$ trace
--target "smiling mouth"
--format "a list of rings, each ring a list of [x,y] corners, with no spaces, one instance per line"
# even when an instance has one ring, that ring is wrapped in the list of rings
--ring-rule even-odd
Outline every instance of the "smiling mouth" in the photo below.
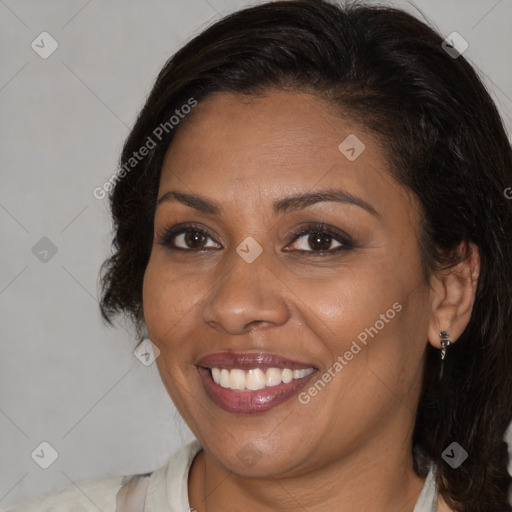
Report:
[[[209,368],[198,366],[197,369],[207,395],[217,406],[230,413],[247,414],[262,413],[288,401],[299,392],[305,385],[318,371],[312,368],[293,370],[289,369],[269,368],[265,371],[261,368],[249,369],[251,370]],[[267,374],[272,384],[267,386]],[[245,386],[259,387],[257,389],[251,389]],[[231,388],[231,381],[236,388]],[[219,382],[214,381],[217,377]]]
[[[247,370],[239,368],[230,369],[213,367],[210,370],[211,377],[215,383],[226,389],[242,391],[256,391],[277,386],[283,383],[287,384],[295,380],[301,379],[309,375],[315,371],[313,367],[302,369],[279,368],[271,367],[267,369],[259,367]]]

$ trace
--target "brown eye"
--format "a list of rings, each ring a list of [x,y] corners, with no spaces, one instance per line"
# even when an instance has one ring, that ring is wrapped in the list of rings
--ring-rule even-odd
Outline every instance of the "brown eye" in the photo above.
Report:
[[[309,235],[308,242],[310,247],[315,250],[329,250],[332,242],[332,238],[330,235],[319,233]]]
[[[295,240],[293,248],[299,251],[310,252],[333,252],[337,249],[343,248],[347,243],[341,243],[328,233],[318,232],[312,232],[310,231],[299,235]]]
[[[194,230],[188,230],[185,234],[183,239],[188,248],[193,248],[202,247],[204,244],[207,238],[204,234],[198,231]]]
[[[165,230],[159,238],[158,243],[163,246],[168,247],[171,249],[187,251],[215,248],[221,247],[215,243],[210,243],[208,246],[208,240],[212,240],[208,233],[202,229],[194,226],[180,225]]]
[[[309,256],[324,256],[333,255],[342,251],[347,251],[356,247],[350,236],[336,228],[331,227],[323,224],[310,224],[305,227],[303,226],[292,232],[295,237],[292,241],[292,245],[287,247],[286,252],[294,252]]]

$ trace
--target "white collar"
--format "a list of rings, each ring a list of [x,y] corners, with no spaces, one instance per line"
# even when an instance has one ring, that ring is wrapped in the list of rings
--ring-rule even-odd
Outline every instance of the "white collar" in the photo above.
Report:
[[[436,472],[436,466],[432,463],[428,474],[424,483],[424,485],[413,512],[437,512],[437,495]]]

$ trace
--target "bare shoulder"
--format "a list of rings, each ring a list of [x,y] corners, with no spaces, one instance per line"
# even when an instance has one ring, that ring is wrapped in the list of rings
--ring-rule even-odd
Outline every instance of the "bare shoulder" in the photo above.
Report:
[[[79,482],[62,488],[52,493],[25,501],[8,510],[8,512],[63,512],[71,510],[74,512],[98,512],[99,509],[103,512],[115,512],[116,506],[116,495],[121,486],[122,476],[116,477],[109,477]]]

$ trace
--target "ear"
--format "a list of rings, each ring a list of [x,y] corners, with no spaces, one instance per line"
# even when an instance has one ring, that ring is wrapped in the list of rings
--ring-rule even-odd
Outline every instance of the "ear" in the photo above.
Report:
[[[428,334],[428,340],[436,348],[441,348],[441,339],[439,335],[441,331],[449,332],[449,338],[452,343],[461,335],[469,322],[474,304],[478,279],[480,272],[480,256],[477,246],[471,242],[461,242],[457,248],[457,253],[465,256],[464,260],[452,268],[436,272],[431,278],[431,302],[432,314]]]

